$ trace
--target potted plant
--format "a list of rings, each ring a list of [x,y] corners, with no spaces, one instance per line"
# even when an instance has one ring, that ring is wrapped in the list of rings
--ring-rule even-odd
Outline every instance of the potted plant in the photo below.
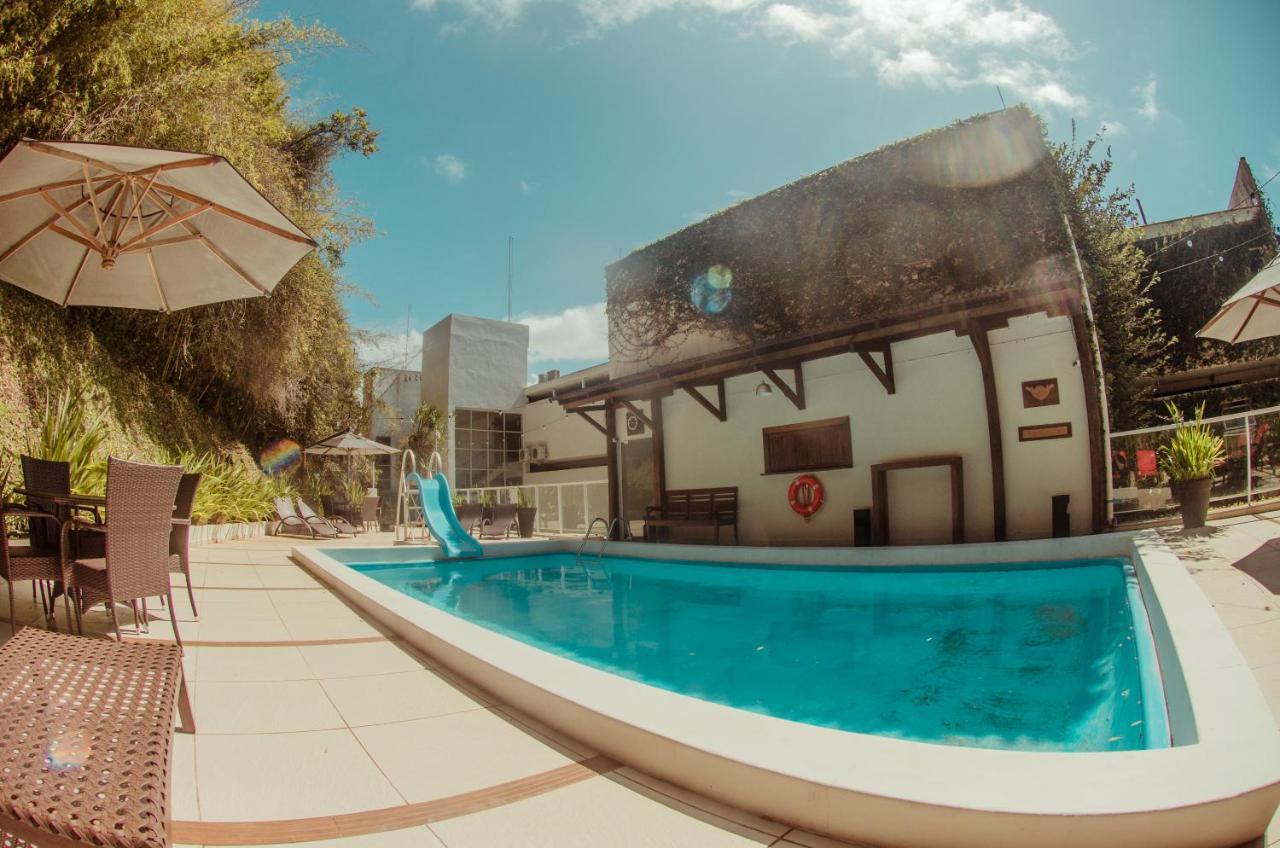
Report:
[[[534,534],[537,509],[534,503],[533,493],[523,488],[517,490],[517,520],[520,538],[532,538]]]
[[[1208,511],[1214,471],[1225,459],[1224,443],[1221,436],[1213,432],[1203,420],[1204,404],[1197,407],[1194,422],[1186,422],[1181,411],[1170,401],[1167,406],[1171,418],[1177,425],[1168,443],[1160,447],[1160,467],[1169,480],[1172,495],[1179,505],[1184,531],[1205,527]]]

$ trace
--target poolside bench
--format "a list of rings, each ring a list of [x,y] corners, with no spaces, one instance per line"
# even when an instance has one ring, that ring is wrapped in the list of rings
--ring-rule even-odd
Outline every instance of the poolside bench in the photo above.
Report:
[[[705,527],[714,529],[715,544],[720,544],[720,527],[732,528],[734,545],[738,544],[738,487],[715,487],[708,488],[669,490],[662,493],[660,505],[646,507],[644,535],[646,541],[659,541],[660,527]]]

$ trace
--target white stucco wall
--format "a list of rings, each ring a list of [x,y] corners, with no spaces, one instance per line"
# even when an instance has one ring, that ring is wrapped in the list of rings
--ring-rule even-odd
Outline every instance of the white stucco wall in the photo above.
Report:
[[[964,464],[966,540],[981,541],[993,538],[992,484],[985,400],[979,365],[969,339],[948,332],[893,344],[896,393],[890,396],[854,353],[805,363],[806,410],[799,411],[778,391],[766,399],[754,395],[761,373],[727,379],[728,423],[719,422],[681,391],[664,401],[667,488],[737,485],[739,489],[741,542],[748,545],[850,544],[854,509],[871,507],[871,464],[923,455],[959,454]],[[1088,532],[1089,457],[1084,398],[1069,319],[1037,315],[1011,321],[1009,328],[990,333],[1004,435],[1008,528],[1010,539],[1050,534],[1050,495],[1070,493],[1074,532]],[[825,506],[807,523],[790,510],[785,495],[794,474],[763,475],[762,427],[850,416],[854,468],[814,472],[826,489]],[[894,545],[949,541],[950,489],[945,469],[889,472],[890,540]],[[1051,377],[1059,379],[1060,405],[1024,411],[1020,382]],[[1019,444],[1018,426],[1070,420],[1073,438]]]
[[[523,415],[523,442],[526,447],[536,444],[547,444],[548,459],[552,461],[606,455],[605,436],[576,414],[567,413],[563,407],[549,400],[541,400],[513,410]],[[607,468],[603,466],[534,473],[526,473],[525,480],[528,484],[564,483],[607,479]],[[595,417],[603,423],[603,414],[595,413]]]

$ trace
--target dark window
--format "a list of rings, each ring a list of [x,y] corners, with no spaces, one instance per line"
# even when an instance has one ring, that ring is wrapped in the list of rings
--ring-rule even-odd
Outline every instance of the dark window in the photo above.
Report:
[[[838,468],[853,467],[850,422],[848,416],[811,422],[767,428],[763,430],[764,463],[766,475]]]

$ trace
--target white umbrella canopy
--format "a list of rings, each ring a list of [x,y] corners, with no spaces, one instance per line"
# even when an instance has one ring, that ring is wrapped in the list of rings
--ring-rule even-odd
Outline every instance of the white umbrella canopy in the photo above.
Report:
[[[345,430],[305,448],[304,453],[318,455],[342,455],[351,456],[358,455],[391,454],[399,453],[399,449],[377,442],[356,434],[350,430]]]
[[[114,145],[72,142],[45,142],[23,139],[0,160],[0,278],[64,306],[102,306],[171,311],[214,302],[269,294],[286,272],[317,245],[220,156]]]
[[[1218,339],[1232,343],[1254,340],[1280,335],[1280,257],[1277,257],[1227,300],[1215,316],[1198,331],[1197,337]]]

